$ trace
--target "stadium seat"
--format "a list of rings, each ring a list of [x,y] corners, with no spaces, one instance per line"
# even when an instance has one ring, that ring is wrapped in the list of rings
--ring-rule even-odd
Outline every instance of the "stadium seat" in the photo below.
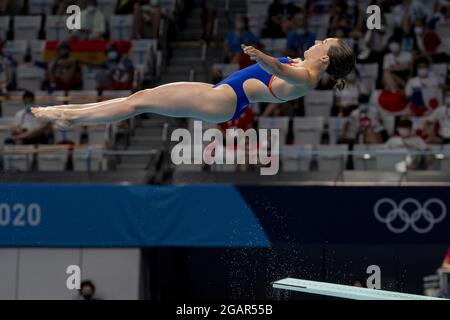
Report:
[[[66,143],[71,142],[77,145],[80,144],[82,129],[81,127],[72,127],[70,128],[55,128],[54,130],[55,142],[58,143],[62,143],[62,142]]]
[[[432,71],[439,77],[442,82],[443,83],[444,83],[447,77],[448,72],[450,64],[446,63],[435,63],[431,65],[431,71]]]
[[[98,92],[95,90],[73,90],[68,92],[69,102],[71,104],[81,104],[97,102],[98,98]]]
[[[369,144],[365,145],[356,144],[353,148],[354,154],[353,156],[354,170],[361,171],[367,171],[376,170],[376,150],[384,148],[384,145],[373,144]]]
[[[260,117],[258,120],[258,125],[259,129],[279,129],[280,145],[284,145],[286,142],[287,135],[289,128],[289,117]]]
[[[379,67],[378,63],[371,63],[369,64],[359,64],[357,65],[357,69],[359,74],[359,78],[362,85],[362,87],[366,88],[367,92],[363,93],[370,94],[376,87],[376,83],[378,76],[378,71]]]
[[[430,145],[428,146],[431,152],[433,152],[435,156],[434,157],[433,161],[430,168],[428,169],[439,171],[446,173],[450,172],[450,145],[446,144],[448,145]]]
[[[101,171],[106,169],[103,152],[104,150],[103,146],[95,145],[91,145],[87,146],[78,146],[74,148],[73,153],[73,171]]]
[[[45,28],[46,32],[46,39],[49,40],[53,40],[62,41],[67,39],[69,35],[69,31],[67,28],[66,24],[67,16],[60,16],[50,15],[46,17],[46,24]]]
[[[95,90],[97,87],[96,72],[92,69],[88,67],[84,67],[82,68],[83,84],[83,89],[86,90]]]
[[[88,143],[91,145],[105,145],[105,143],[107,139],[107,127],[104,125],[99,125],[97,126],[89,126],[87,127],[88,137]]]
[[[50,15],[52,12],[53,0],[29,0],[29,13],[33,15],[40,15],[38,14]]]
[[[305,114],[306,117],[328,117],[330,114],[334,99],[334,95],[333,90],[327,90],[321,91],[317,90],[313,90],[307,94],[304,98]]]
[[[329,144],[332,145],[337,144],[339,139],[341,136],[344,125],[346,123],[347,119],[342,117],[331,117],[329,118],[328,119],[328,126],[329,140]]]
[[[443,103],[443,90],[440,88],[424,88],[421,90],[425,102],[428,106],[432,105],[434,102],[435,106],[442,105]]]
[[[397,171],[397,169],[400,164],[405,162],[407,154],[408,154],[408,150],[404,148],[397,148],[389,149],[385,148],[381,148],[377,150],[376,163],[376,171]]]
[[[133,93],[129,90],[104,90],[102,93],[102,98],[105,99],[109,99],[118,98],[127,97]]]
[[[157,48],[157,44],[155,40],[132,40],[132,46],[130,50],[129,55],[130,59],[132,60],[134,65],[144,65],[147,72],[149,65],[152,61],[156,53]]]
[[[319,39],[324,39],[326,38],[326,34],[329,24],[330,18],[330,14],[326,13],[328,14],[313,14],[309,17],[308,24],[308,29],[312,32],[316,34],[316,38]]]
[[[115,8],[115,6],[117,2],[117,0],[97,0],[97,5],[98,7],[106,17],[108,17],[114,14]]]
[[[15,101],[6,100],[1,103],[2,112],[2,117],[14,117],[17,112],[23,109],[24,109],[24,105],[22,101]]]
[[[7,39],[7,35],[10,25],[10,17],[8,16],[1,16],[0,19],[0,38],[3,39]]]
[[[42,69],[34,66],[28,65],[19,65],[17,68],[17,80],[19,88],[28,90],[33,91],[40,90],[42,81],[44,79],[44,75],[45,71]]]
[[[8,117],[2,116],[4,117],[0,117],[0,149],[2,149],[3,148],[5,139],[9,138],[11,136],[10,132],[11,126],[12,126],[14,122],[14,118],[12,117]]]
[[[133,15],[111,15],[110,18],[110,36],[112,40],[127,40],[132,38]]]
[[[317,145],[316,149],[318,153],[317,157],[318,161],[318,167],[319,171],[326,171],[339,172],[345,169],[345,165],[347,157],[348,145],[344,144],[338,145]]]
[[[68,148],[62,148],[59,150],[45,151],[50,147],[47,145],[40,145],[36,147],[38,152],[37,157],[37,165],[38,171],[65,171],[68,158],[69,152]]]
[[[296,144],[294,145],[283,145],[280,150],[281,156],[281,165],[282,171],[287,172],[310,171],[310,163],[312,158],[312,154],[313,146],[309,145],[300,145]]]
[[[14,40],[34,40],[38,38],[38,34],[41,26],[42,20],[42,16],[14,16]]]
[[[36,89],[35,94],[36,103],[40,105],[44,105],[48,106],[53,105],[59,105],[64,104],[66,103],[68,99],[65,92],[63,91],[54,91],[50,93],[51,92],[41,90],[37,90]]]
[[[29,152],[31,152],[35,149],[34,145],[4,145],[3,148],[4,155],[3,156],[3,163],[5,171],[28,171],[31,169],[33,158],[33,154]]]
[[[18,63],[22,63],[27,53],[28,44],[26,40],[13,40],[11,41],[7,41],[5,44],[4,49],[4,53],[13,57]]]
[[[320,144],[324,123],[324,119],[321,117],[295,117],[293,125],[294,129],[294,136],[295,144],[309,144],[316,145]]]
[[[45,43],[47,42],[44,40],[30,40],[29,43],[30,50],[32,61],[43,61],[44,59]]]

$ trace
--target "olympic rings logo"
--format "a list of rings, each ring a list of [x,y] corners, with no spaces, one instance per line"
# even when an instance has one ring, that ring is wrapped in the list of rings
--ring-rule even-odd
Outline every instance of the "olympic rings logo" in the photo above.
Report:
[[[377,220],[383,223],[385,223],[390,231],[397,234],[403,233],[411,227],[414,231],[420,234],[424,234],[430,232],[434,225],[444,220],[447,214],[447,209],[442,200],[435,198],[428,199],[422,206],[416,199],[411,198],[407,198],[403,200],[398,204],[393,200],[389,198],[384,198],[377,201],[374,207],[374,214]],[[429,207],[434,205],[440,208],[433,214]],[[426,222],[424,226],[419,226],[417,222],[422,219]],[[413,207],[413,212],[408,212],[405,208],[406,206]],[[394,226],[393,221],[395,220],[402,221],[398,226]],[[388,210],[381,209],[382,206],[388,207]]]

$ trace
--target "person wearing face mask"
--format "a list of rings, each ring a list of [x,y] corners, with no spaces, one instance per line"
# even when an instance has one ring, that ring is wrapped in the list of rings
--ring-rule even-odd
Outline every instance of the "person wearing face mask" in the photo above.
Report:
[[[286,55],[293,57],[299,57],[303,56],[303,52],[308,48],[313,45],[317,35],[313,33],[308,30],[307,20],[304,14],[296,14],[293,19],[293,26],[294,30],[288,33],[287,37],[286,46]]]
[[[389,139],[385,144],[386,148],[394,149],[398,149],[403,148],[409,151],[418,152],[422,151],[423,152],[428,150],[427,145],[423,139],[414,132],[413,127],[413,123],[410,118],[404,117],[399,120],[397,124],[396,131],[397,134]],[[407,158],[412,160],[405,161],[407,165],[409,170],[422,169],[426,169],[429,163],[429,159],[427,159],[427,156],[418,154]]]
[[[239,63],[242,56],[241,44],[243,43],[254,46],[259,47],[259,39],[254,33],[249,30],[249,22],[247,17],[243,15],[236,17],[235,30],[228,33],[226,39],[224,43],[225,55],[225,63]]]
[[[431,121],[438,127],[439,136],[444,144],[450,143],[450,87],[446,87],[443,104],[434,110],[428,118]]]
[[[97,74],[97,89],[102,90],[131,90],[133,86],[134,68],[132,61],[127,57],[121,54],[118,48],[113,43],[107,47],[105,54],[106,56],[106,60],[98,66],[100,70]]]
[[[47,144],[48,142],[50,126],[48,122],[44,121],[33,116],[31,112],[31,107],[33,107],[34,99],[34,95],[32,92],[26,91],[22,97],[24,108],[16,113],[14,117],[14,123],[10,130],[11,137],[5,140],[5,144]]]
[[[356,74],[357,73],[353,72],[346,77],[346,87],[342,90],[335,92],[335,97],[334,104],[331,110],[331,117],[348,117],[352,111],[358,108],[359,99],[361,92],[360,88],[357,82]]]
[[[82,76],[81,67],[78,61],[70,57],[70,45],[64,41],[58,46],[57,57],[49,62],[46,75],[44,82],[44,88],[49,91],[60,90],[68,91],[66,90],[82,90]]]
[[[93,40],[102,39],[106,31],[106,22],[105,17],[101,10],[97,6],[97,0],[88,0],[87,5],[85,9],[81,11],[81,29],[78,33],[78,37],[82,39],[86,39]]]
[[[405,93],[410,102],[409,106],[412,113],[416,116],[421,116],[425,114],[430,111],[430,105],[429,101],[425,101],[423,91],[426,90],[429,92],[436,90],[436,95],[440,95],[439,86],[440,88],[442,84],[438,77],[432,72],[429,69],[431,68],[427,62],[420,62],[417,66],[417,76],[414,77],[408,80],[405,89]]]
[[[391,78],[391,80],[396,82],[399,87],[405,87],[406,81],[409,77],[411,68],[412,67],[413,57],[411,52],[403,51],[400,43],[396,40],[392,40],[388,46],[390,52],[385,55],[383,61],[383,76]]]

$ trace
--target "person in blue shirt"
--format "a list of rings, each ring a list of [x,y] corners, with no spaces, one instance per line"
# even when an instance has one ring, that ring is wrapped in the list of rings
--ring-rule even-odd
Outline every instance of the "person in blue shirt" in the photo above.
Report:
[[[242,53],[241,44],[251,45],[256,46],[259,42],[259,38],[249,30],[249,22],[247,17],[243,15],[236,17],[235,30],[228,33],[226,38],[225,45],[225,51],[226,55],[225,60],[226,63],[239,63],[239,60]]]
[[[301,57],[306,50],[313,45],[315,41],[316,35],[308,30],[307,23],[307,19],[302,14],[298,14],[294,17],[293,22],[294,30],[288,33],[287,37],[286,48],[286,52],[288,56],[297,56]]]

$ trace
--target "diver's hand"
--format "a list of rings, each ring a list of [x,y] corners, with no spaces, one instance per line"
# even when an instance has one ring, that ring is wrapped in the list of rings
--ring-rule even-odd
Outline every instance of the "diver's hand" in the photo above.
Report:
[[[258,61],[258,59],[260,59],[263,54],[261,51],[251,46],[247,46],[243,44],[242,43],[241,47],[243,50],[243,52],[249,56],[251,60]]]

